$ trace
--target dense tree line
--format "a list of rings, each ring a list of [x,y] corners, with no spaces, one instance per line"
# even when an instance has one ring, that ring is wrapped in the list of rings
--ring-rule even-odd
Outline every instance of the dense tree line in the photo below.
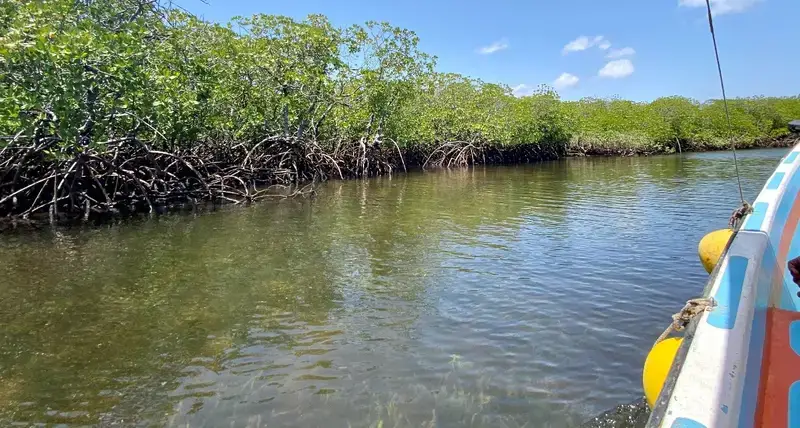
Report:
[[[227,24],[205,22],[184,11],[153,0],[25,0],[0,4],[0,215],[26,216],[45,211],[55,218],[133,211],[201,200],[249,201],[266,195],[263,185],[319,179],[379,174],[411,166],[441,166],[488,162],[513,162],[553,158],[573,152],[593,154],[653,153],[725,147],[728,132],[721,101],[700,102],[682,97],[667,97],[646,104],[616,99],[589,99],[564,103],[553,90],[543,85],[533,95],[516,98],[508,86],[435,71],[435,57],[420,51],[415,33],[377,21],[338,29],[323,16],[314,14],[301,21],[282,16],[258,15],[235,18]],[[800,116],[800,97],[735,99],[730,102],[734,137],[741,146],[766,144],[786,133],[786,122]]]

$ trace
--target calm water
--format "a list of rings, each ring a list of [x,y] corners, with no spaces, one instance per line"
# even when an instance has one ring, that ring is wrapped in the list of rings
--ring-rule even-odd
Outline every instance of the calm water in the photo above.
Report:
[[[530,166],[464,170],[325,184],[316,200],[291,200],[192,216],[172,216],[150,221],[93,229],[0,237],[0,426],[61,423],[71,426],[280,427],[508,426],[575,427],[598,413],[641,397],[641,367],[650,346],[685,300],[701,292],[706,276],[695,254],[702,234],[725,225],[738,200],[729,152],[652,158],[576,159]],[[745,194],[753,199],[785,150],[760,150],[740,153]]]

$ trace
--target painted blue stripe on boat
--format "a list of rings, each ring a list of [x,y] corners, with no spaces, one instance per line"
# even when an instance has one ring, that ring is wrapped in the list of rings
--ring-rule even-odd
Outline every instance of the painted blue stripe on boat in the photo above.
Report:
[[[761,374],[764,343],[766,332],[766,318],[767,310],[764,308],[755,310],[747,356],[745,380],[742,391],[738,428],[749,428],[754,427],[758,397],[759,387],[761,380]]]
[[[705,425],[692,419],[680,417],[674,420],[670,428],[706,428]]]
[[[775,252],[779,246],[781,238],[788,219],[789,214],[800,191],[800,174],[796,171],[784,178],[785,186],[778,199],[772,208],[771,223],[768,231],[770,244]],[[795,310],[796,305],[795,298],[800,305],[800,298],[796,297],[796,290],[791,293],[787,290],[791,289],[791,280],[786,278],[788,272],[784,265],[782,277],[774,278],[775,286],[780,288],[777,292],[776,301],[770,302],[782,309]],[[750,227],[750,219],[758,214],[753,212],[745,225],[748,230],[755,230],[755,223]],[[800,246],[795,251],[800,253]],[[792,152],[799,156],[800,152]],[[788,256],[787,260],[792,258]],[[800,245],[800,240],[797,241]]]
[[[793,151],[788,155],[784,161],[785,164],[788,164],[793,163],[800,153],[800,152],[795,152]]]
[[[741,256],[731,256],[728,261],[728,265],[724,272],[719,286],[714,296],[714,298],[717,304],[710,313],[707,322],[711,325],[719,328],[728,329],[732,329],[735,324],[736,319],[746,272],[748,264],[748,259]]]
[[[800,357],[800,321],[792,321],[790,324],[789,334],[790,332],[790,346],[793,351]]]
[[[766,215],[767,210],[770,204],[766,202],[758,202],[753,205],[753,212],[749,216],[747,221],[744,227],[745,230],[760,230]]]
[[[778,189],[782,181],[785,176],[785,172],[776,172],[771,178],[767,184],[766,188],[769,190],[774,190]]]
[[[775,252],[769,243],[765,249],[757,275],[756,293],[754,314],[751,326],[751,332],[749,340],[744,384],[742,390],[742,394],[738,424],[738,428],[751,428],[755,426],[755,419],[759,388],[761,377],[764,342],[766,334],[766,319],[770,293],[776,260]]]
[[[800,174],[794,173],[790,176],[786,187],[780,198],[780,200],[775,208],[775,212],[770,229],[770,240],[774,248],[778,248],[781,236],[790,211],[798,192],[800,192]]]
[[[796,381],[791,385],[789,389],[788,406],[788,427],[800,427],[800,381]]]

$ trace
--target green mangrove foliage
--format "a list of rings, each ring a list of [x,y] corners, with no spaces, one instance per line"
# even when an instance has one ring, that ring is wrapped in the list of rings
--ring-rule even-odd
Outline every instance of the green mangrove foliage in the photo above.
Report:
[[[589,99],[564,103],[554,90],[542,85],[533,95],[517,98],[508,86],[435,71],[435,57],[419,50],[416,33],[376,21],[339,29],[319,14],[302,20],[266,15],[236,18],[224,25],[205,21],[154,0],[27,0],[0,3],[0,216],[19,218],[48,212],[52,221],[142,211],[206,200],[238,203],[274,195],[265,185],[382,174],[409,167],[461,166],[476,163],[516,162],[555,158],[569,154],[632,154],[722,148],[729,134],[722,104],[669,96],[645,104],[615,99]],[[786,122],[800,116],[800,97],[736,99],[730,102],[733,137],[743,146],[770,144],[786,133]]]
[[[781,98],[754,97],[729,100],[728,105],[731,122],[731,132],[728,127],[723,100],[712,100],[702,103],[688,98],[674,96],[661,98],[648,103],[639,103],[622,100],[584,99],[577,102],[563,102],[564,113],[572,123],[571,146],[574,150],[595,153],[657,153],[684,150],[711,150],[729,148],[731,136],[738,147],[749,147],[776,144],[776,139],[786,135],[788,122],[800,116],[800,100],[797,96]]]

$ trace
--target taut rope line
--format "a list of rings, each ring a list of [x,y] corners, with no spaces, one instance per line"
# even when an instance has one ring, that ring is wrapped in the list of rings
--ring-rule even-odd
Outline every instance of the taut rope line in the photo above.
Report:
[[[740,200],[742,205],[734,211],[730,219],[729,225],[731,229],[736,230],[739,226],[742,219],[753,210],[750,205],[744,198],[732,126],[719,56],[714,27],[710,0],[705,0],[707,8],[709,27],[711,33],[715,56],[728,130],[728,135],[732,151]],[[717,304],[712,297],[702,297],[689,300],[683,308],[672,316],[672,321],[655,342],[657,344],[667,338],[672,332],[684,330],[691,320],[714,308]]]
[[[744,199],[735,146],[735,142],[733,136],[732,127],[728,105],[719,55],[714,28],[710,0],[706,0],[708,18],[710,31],[711,33],[717,67],[722,94],[728,129],[729,138],[733,155],[739,193],[742,206],[746,208],[749,212],[749,205]]]

